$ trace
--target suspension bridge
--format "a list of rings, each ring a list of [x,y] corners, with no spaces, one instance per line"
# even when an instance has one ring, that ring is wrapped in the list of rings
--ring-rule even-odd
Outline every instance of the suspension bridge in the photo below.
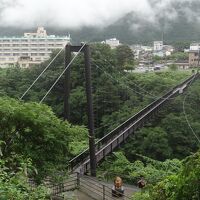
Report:
[[[90,53],[89,49],[89,45],[84,44],[80,46],[76,46],[66,45],[65,50],[65,67],[63,71],[53,84],[48,91],[44,96],[40,102],[43,102],[46,97],[59,80],[64,73],[65,75],[65,84],[64,88],[65,92],[64,99],[64,107],[65,119],[69,118],[69,102],[68,104],[70,89],[69,87],[70,83],[70,66],[80,52],[84,52],[85,58],[85,64],[86,90],[88,109],[87,108],[89,126],[88,124],[89,134],[89,148],[85,150],[75,157],[69,161],[69,169],[71,173],[75,172],[81,175],[87,174],[90,172],[91,176],[96,176],[96,166],[108,155],[118,148],[126,141],[129,136],[134,134],[136,130],[144,126],[149,120],[153,119],[160,110],[172,99],[176,96],[183,93],[192,83],[194,81],[199,77],[199,73],[195,73],[188,78],[171,89],[162,96],[158,98],[137,113],[132,116],[127,120],[110,132],[106,134],[95,143],[94,136],[94,127],[93,110],[92,101],[91,78]],[[56,56],[37,78],[21,97],[20,99],[22,99],[35,83],[48,68],[51,64],[62,51],[60,50]],[[105,185],[102,185],[102,194],[105,195]],[[74,51],[78,53],[71,59],[71,52],[75,52]],[[77,184],[80,184],[79,176],[76,180],[78,181]],[[82,181],[86,180],[86,178],[81,178]],[[88,181],[92,179],[87,178]]]

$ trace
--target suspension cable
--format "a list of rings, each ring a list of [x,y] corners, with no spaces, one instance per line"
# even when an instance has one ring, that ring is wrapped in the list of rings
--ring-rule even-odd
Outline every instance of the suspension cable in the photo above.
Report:
[[[134,83],[133,80],[132,80],[126,76],[124,76],[121,72],[117,72],[120,74],[127,80],[131,81],[136,87],[142,90],[146,93],[153,97],[157,98],[166,99],[161,97],[160,97],[153,94],[149,92],[143,88],[137,85],[137,83]],[[109,60],[105,59],[104,60],[104,61],[111,65],[111,66],[114,70],[115,67],[114,66]],[[168,98],[171,99],[175,99],[176,97],[172,98]],[[159,84],[159,85],[164,86],[163,84]]]
[[[149,92],[143,88],[139,86],[134,82],[132,82],[134,81],[130,79],[126,76],[124,76],[121,72],[117,72],[120,74],[127,80],[131,81],[132,84],[135,84],[133,85],[139,89],[145,91],[142,93],[146,92],[144,93],[148,93],[144,96],[152,96],[148,98],[154,99],[156,99],[160,98],[165,100],[166,98],[162,98],[162,94],[161,97],[153,94]],[[114,69],[114,67],[112,63],[106,59],[103,60],[110,64],[113,69]],[[171,97],[167,99],[171,100],[177,98],[175,97]],[[163,84],[158,84],[161,85],[163,86]],[[140,94],[143,95],[144,95],[144,94]]]
[[[122,83],[117,79],[112,76],[112,75],[105,71],[99,66],[94,63],[95,66],[102,71],[114,81],[127,88],[132,91],[133,91],[138,94],[144,96],[148,96],[148,94],[143,94],[135,90],[134,90],[128,86],[124,83]],[[151,97],[150,97],[148,98],[153,98]],[[157,97],[155,98],[160,98],[158,97]],[[154,97],[153,99],[155,99]]]
[[[176,98],[177,97],[164,98],[161,96],[162,97],[154,95],[151,93],[150,93],[141,87],[139,87],[136,83],[132,82],[137,88],[144,91],[145,92],[140,91],[142,92],[139,92],[131,88],[127,84],[123,83],[120,84],[122,85],[138,94],[143,95],[141,96],[146,96],[151,99],[159,99],[159,98],[164,100],[169,99],[167,100],[172,100]],[[103,71],[106,74],[112,79],[117,82],[119,83],[123,81],[120,80],[120,81],[112,76],[111,74],[100,68],[103,68],[97,65],[93,62],[96,67]],[[126,77],[124,77],[128,80],[132,81],[132,80]]]
[[[183,113],[188,126],[190,129],[193,135],[194,135],[200,145],[200,139],[197,135],[192,127],[191,123],[189,121],[185,108],[185,103],[189,93],[187,93],[184,98],[182,106],[183,108]],[[119,80],[117,80],[111,75],[102,69],[97,65],[95,64],[96,67],[101,70],[113,80],[117,82],[118,84],[119,82]],[[190,87],[193,82],[195,79],[197,74],[195,74],[188,87]],[[133,89],[128,86],[124,84],[123,85],[132,90]],[[96,129],[97,130],[103,127],[107,127],[105,126],[103,126]],[[136,93],[140,94],[142,94],[138,92],[136,91],[135,91]],[[164,99],[166,98],[161,98]]]
[[[87,43],[84,43],[77,53],[70,62],[60,75],[53,84],[47,92],[43,97],[40,102],[41,104],[47,96],[51,91],[53,88],[57,83],[65,72],[73,62],[79,54],[86,44]]]
[[[37,81],[43,74],[51,65],[58,56],[64,49],[66,47],[63,47],[56,55],[46,67],[38,76],[29,87],[23,94],[20,98],[21,101],[23,98],[33,86]]]
[[[199,138],[192,127],[188,119],[185,109],[185,102],[188,96],[188,93],[187,93],[184,98],[183,103],[183,110],[184,116],[189,128],[190,128],[193,134],[199,143],[200,143],[200,139]],[[106,74],[113,80],[119,83],[119,80],[117,80],[111,75],[102,69],[97,65],[95,64],[97,68],[98,68],[104,72]],[[194,80],[195,80],[196,74],[195,74],[192,80],[189,84],[189,88]],[[125,86],[133,91],[132,88],[131,88],[128,86],[124,84],[123,85]],[[140,93],[136,91],[135,91],[136,93],[140,94],[142,93]],[[159,98],[165,99],[167,98],[163,98],[161,97]],[[146,96],[149,94],[144,95],[144,94],[142,95]],[[175,98],[170,98],[173,99]]]
[[[190,123],[188,118],[187,115],[185,108],[185,103],[187,98],[189,94],[190,93],[187,93],[184,98],[182,106],[183,108],[183,113],[188,126],[190,129],[192,133],[195,137],[199,143],[200,145],[200,139],[197,135],[192,127],[191,123]],[[195,80],[196,74],[195,75],[189,85],[189,88],[194,80]]]

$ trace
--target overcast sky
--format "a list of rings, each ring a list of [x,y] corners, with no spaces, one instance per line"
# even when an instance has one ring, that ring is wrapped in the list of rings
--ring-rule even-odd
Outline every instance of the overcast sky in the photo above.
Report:
[[[173,6],[173,2],[192,2],[196,0],[0,0],[0,26],[13,26],[27,28],[31,28],[37,26],[51,26],[58,27],[75,28],[79,28],[83,26],[94,26],[101,27],[106,26],[113,23],[126,14],[132,11],[137,14],[142,18],[144,18],[150,22],[156,23],[156,16],[163,13],[167,18],[172,19],[176,18],[177,13]],[[189,14],[194,15],[194,13],[188,9],[184,8]]]

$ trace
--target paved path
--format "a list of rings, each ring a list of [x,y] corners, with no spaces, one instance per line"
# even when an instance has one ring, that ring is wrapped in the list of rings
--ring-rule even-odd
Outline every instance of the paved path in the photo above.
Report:
[[[75,191],[71,191],[64,193],[67,200],[95,200],[93,198],[89,196],[85,193],[81,191],[77,190],[73,190]]]
[[[137,192],[141,190],[137,187],[133,185],[123,184],[124,190],[124,195],[131,198],[135,192]],[[108,182],[104,182],[100,181],[100,182],[110,188],[114,187],[113,186],[113,184]]]

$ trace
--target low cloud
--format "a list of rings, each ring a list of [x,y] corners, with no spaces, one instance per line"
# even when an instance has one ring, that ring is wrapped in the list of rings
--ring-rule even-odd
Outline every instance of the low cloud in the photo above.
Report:
[[[74,0],[72,1],[62,0],[0,0],[0,27],[9,26],[27,28],[31,28],[37,26],[47,26],[63,28],[72,28],[76,29],[85,26],[104,27],[111,24],[130,12],[132,12],[140,18],[144,20],[154,24],[158,23],[160,18],[165,18],[167,22],[167,20],[174,20],[177,16],[178,10],[174,7],[175,3],[180,3],[181,6],[184,3],[188,3],[188,5],[199,0],[100,0]],[[188,19],[195,18],[193,17],[200,18],[199,12],[193,12],[190,7],[184,8],[184,6],[180,8],[186,11],[188,15]],[[136,23],[133,27],[140,26]]]

